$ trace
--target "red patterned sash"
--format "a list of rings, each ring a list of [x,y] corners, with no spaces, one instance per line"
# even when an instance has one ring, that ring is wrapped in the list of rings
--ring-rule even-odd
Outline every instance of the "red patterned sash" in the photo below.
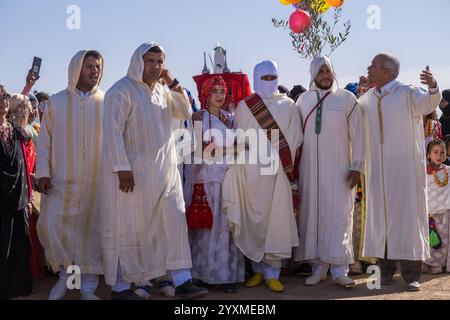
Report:
[[[283,166],[284,171],[288,177],[290,182],[294,182],[294,177],[293,173],[294,165],[290,149],[286,139],[283,133],[279,127],[277,123],[259,95],[255,94],[250,97],[246,98],[245,101],[250,110],[257,121],[261,128],[267,130],[267,136],[269,140],[272,144],[274,148],[279,150],[279,154],[281,162]],[[272,140],[272,130],[278,130],[279,134],[279,142],[278,146],[273,144],[275,143]]]
[[[299,193],[295,180],[296,177],[294,167],[294,163],[292,157],[290,148],[284,135],[277,123],[259,95],[255,94],[245,99],[246,104],[261,128],[266,130],[268,139],[272,144],[275,149],[278,149],[280,159],[285,173],[290,181],[292,188],[293,206],[294,212],[297,216],[299,209],[299,204],[300,200]],[[272,130],[278,130],[279,134],[279,140],[277,147],[272,140]]]

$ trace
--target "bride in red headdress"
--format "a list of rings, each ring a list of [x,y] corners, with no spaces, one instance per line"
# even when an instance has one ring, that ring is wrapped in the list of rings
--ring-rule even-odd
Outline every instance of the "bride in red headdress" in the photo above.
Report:
[[[185,170],[186,182],[184,188],[185,200],[193,267],[192,272],[193,278],[210,285],[219,285],[220,289],[228,293],[235,293],[238,289],[232,284],[244,281],[245,271],[244,257],[235,245],[231,236],[227,217],[222,211],[222,185],[227,167],[227,151],[234,146],[234,136],[231,130],[233,126],[233,117],[227,110],[227,85],[221,76],[214,76],[203,83],[200,94],[202,110],[193,114],[196,139],[199,149],[194,154],[194,164],[186,165]]]

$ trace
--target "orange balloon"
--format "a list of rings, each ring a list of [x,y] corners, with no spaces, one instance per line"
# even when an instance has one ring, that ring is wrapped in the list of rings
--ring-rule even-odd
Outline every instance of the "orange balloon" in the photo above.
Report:
[[[304,0],[280,0],[280,3],[284,4],[282,5],[287,5],[299,3],[300,2]]]
[[[337,8],[342,6],[344,4],[344,0],[326,0],[330,6]]]

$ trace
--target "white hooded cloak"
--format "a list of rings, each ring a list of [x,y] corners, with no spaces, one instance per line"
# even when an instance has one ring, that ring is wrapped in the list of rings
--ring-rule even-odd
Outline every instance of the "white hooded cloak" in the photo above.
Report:
[[[364,167],[364,141],[361,114],[361,110],[354,95],[346,90],[339,89],[336,79],[331,89],[327,90],[320,89],[315,85],[314,81],[323,65],[327,65],[337,79],[329,58],[318,56],[311,62],[311,81],[310,90],[300,96],[296,105],[299,110],[304,126],[307,116],[311,113],[305,129],[302,156],[300,167],[300,181],[299,186],[301,202],[298,220],[300,245],[295,251],[295,260],[301,261],[319,259],[323,262],[336,265],[347,265],[353,262],[352,230],[353,226],[353,211],[355,195],[355,190],[350,189],[346,180],[350,170],[362,172]],[[320,134],[316,134],[316,120],[318,109],[310,113],[324,95],[331,91],[330,95],[323,102]]]
[[[188,239],[181,180],[177,167],[177,158],[172,126],[173,119],[189,119],[189,98],[184,94],[177,93],[158,83],[152,89],[142,81],[144,66],[143,57],[155,43],[144,43],[133,54],[127,76],[118,81],[106,94],[104,124],[105,132],[104,149],[107,156],[104,169],[104,188],[102,204],[103,242],[106,284],[112,285],[116,284],[117,270],[119,260],[124,281],[129,282],[139,282],[165,275],[167,271],[188,268],[192,266]],[[135,186],[133,193],[125,193],[119,190],[118,171],[133,171]]]
[[[96,86],[88,96],[83,96],[76,87],[79,79],[87,49],[77,53],[71,60],[68,73],[69,81],[68,88],[50,97],[44,116],[37,148],[37,167],[36,174],[37,178],[47,177],[51,178],[52,188],[48,196],[42,194],[41,211],[37,224],[38,235],[45,252],[48,263],[55,272],[72,265],[80,266],[82,273],[93,274],[103,274],[101,246],[100,219],[100,188],[101,168],[103,160],[102,145],[102,122],[104,93]]]

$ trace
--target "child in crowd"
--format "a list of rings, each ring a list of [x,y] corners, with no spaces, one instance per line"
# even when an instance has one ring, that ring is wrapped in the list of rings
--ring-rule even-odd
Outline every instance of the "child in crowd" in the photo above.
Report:
[[[450,256],[448,255],[450,223],[449,224],[450,202],[449,167],[442,163],[446,158],[446,147],[445,143],[439,140],[433,140],[428,144],[427,151],[428,166],[427,167],[427,185],[430,228],[431,259],[426,262],[425,270],[432,274],[439,274],[444,272],[443,268],[450,265]],[[446,269],[448,273],[450,269]]]

